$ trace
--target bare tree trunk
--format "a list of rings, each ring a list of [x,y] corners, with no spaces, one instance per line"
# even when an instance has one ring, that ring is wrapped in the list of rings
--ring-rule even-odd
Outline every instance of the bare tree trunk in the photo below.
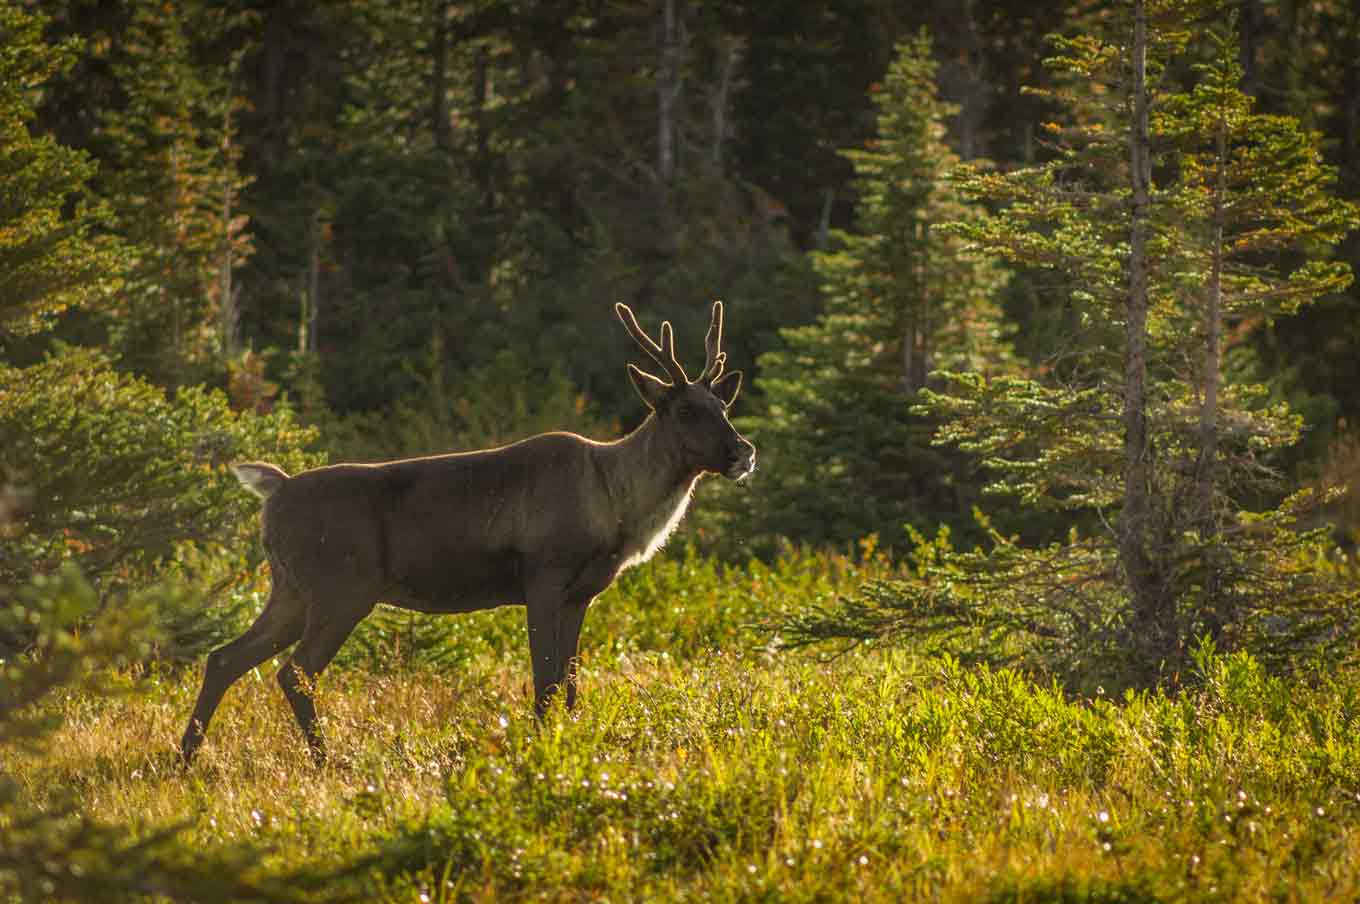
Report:
[[[904,313],[903,344],[904,384],[908,392],[914,393],[924,388],[928,371],[929,341],[931,326],[928,309],[927,272],[929,229],[928,224],[918,220],[913,227],[916,254],[912,267],[913,274],[911,284],[908,288],[907,308]]]
[[[1242,91],[1249,96],[1260,97],[1259,66],[1257,56],[1258,42],[1262,28],[1263,16],[1260,0],[1239,0],[1239,60],[1243,73],[1241,84]]]
[[[224,231],[219,268],[219,324],[221,348],[224,360],[233,360],[239,352],[238,338],[239,312],[239,287],[234,284],[233,274],[234,268],[232,239],[230,225],[232,213],[231,190],[229,185],[225,190],[223,203]]]
[[[933,366],[933,354],[932,339],[935,327],[929,283],[929,272],[931,257],[931,231],[929,222],[922,220],[917,224],[919,269],[917,296],[915,303],[917,308],[917,339],[916,372],[913,376],[913,390],[918,391],[925,388],[928,375]]]
[[[835,198],[835,188],[828,188],[824,190],[822,208],[819,216],[814,248],[820,251],[825,250],[829,245],[829,234],[831,217]]]
[[[732,81],[739,55],[736,39],[729,39],[723,42],[718,85],[713,94],[712,106],[713,126],[712,144],[710,158],[715,170],[721,170],[727,127],[727,110]]]
[[[678,92],[678,53],[676,7],[676,0],[662,0],[662,16],[660,42],[660,64],[657,81],[658,103],[658,150],[657,173],[663,190],[672,181],[675,169],[675,148],[674,105]]]
[[[322,227],[322,214],[319,208],[313,214],[311,225],[309,244],[309,260],[306,286],[301,299],[301,314],[299,326],[299,352],[309,355],[315,355],[318,349],[318,338],[320,299],[320,278]]]
[[[1342,105],[1343,133],[1341,163],[1343,171],[1360,169],[1360,6],[1353,6],[1351,16],[1348,22],[1348,39],[1345,44],[1349,51],[1344,55],[1351,61],[1345,67],[1344,92],[1345,99]]]
[[[230,152],[232,131],[231,118],[231,100],[229,96],[223,117],[223,134],[224,168],[219,279],[219,324],[221,348],[224,360],[229,361],[234,359],[238,353],[239,289],[234,283],[234,248],[232,231],[234,190],[233,178],[234,174]]]
[[[431,51],[433,58],[433,68],[431,90],[431,126],[435,147],[447,153],[452,147],[452,139],[447,86],[448,58],[448,0],[435,0],[432,4],[433,36]]]
[[[1135,0],[1132,57],[1133,120],[1131,132],[1130,151],[1132,187],[1130,235],[1130,276],[1126,312],[1126,329],[1124,363],[1124,497],[1120,523],[1120,555],[1135,616],[1134,630],[1154,655],[1164,649],[1164,612],[1148,547],[1151,503],[1151,467],[1146,408],[1148,290],[1149,276],[1147,245],[1151,175],[1147,84],[1146,80],[1147,26],[1144,0]]]
[[[903,313],[902,339],[903,347],[903,376],[902,381],[903,387],[908,393],[913,392],[918,388],[914,383],[914,377],[916,369],[916,362],[915,358],[917,325],[914,306],[910,306]]]
[[[960,16],[963,30],[962,47],[966,69],[965,86],[959,113],[956,118],[959,130],[960,152],[963,159],[969,160],[981,155],[979,134],[986,112],[989,79],[983,71],[981,41],[978,30],[976,3],[972,0],[965,0]]]
[[[1203,397],[1199,429],[1200,443],[1198,474],[1198,492],[1201,515],[1205,520],[1205,530],[1215,531],[1213,514],[1217,443],[1218,392],[1220,383],[1222,286],[1224,215],[1223,201],[1225,189],[1226,147],[1226,124],[1220,119],[1216,133],[1217,170],[1215,179],[1211,244],[1211,269],[1204,313],[1205,347],[1203,382]]]
[[[486,111],[490,93],[490,66],[489,51],[483,43],[478,48],[474,60],[473,82],[474,100],[474,124],[476,132],[476,155],[475,159],[476,177],[481,195],[483,213],[489,217],[495,206],[494,179],[492,169],[492,160],[489,147],[489,128]]]
[[[1203,584],[1208,605],[1205,610],[1207,633],[1217,642],[1231,614],[1227,609],[1227,600],[1222,597],[1220,575],[1224,560],[1217,545],[1219,529],[1216,507],[1219,388],[1221,377],[1222,290],[1227,153],[1227,124],[1221,109],[1215,134],[1216,151],[1211,240],[1211,270],[1204,312],[1205,349],[1200,426],[1200,446],[1197,473],[1198,518],[1202,541],[1205,545]]]
[[[180,293],[173,288],[174,283],[173,272],[168,256],[163,256],[162,282],[160,288],[161,296],[169,298],[171,313],[172,332],[170,348],[163,358],[167,379],[177,386],[182,364],[186,359],[185,349],[182,301]],[[172,245],[178,242],[182,232],[182,224],[179,171],[179,142],[177,138],[171,145],[169,155],[170,204],[172,233],[169,241]]]

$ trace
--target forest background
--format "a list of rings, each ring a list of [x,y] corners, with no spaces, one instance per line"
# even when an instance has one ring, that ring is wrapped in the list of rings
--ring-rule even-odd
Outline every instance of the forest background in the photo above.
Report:
[[[717,583],[725,561],[751,583],[791,587],[789,598],[752,597],[704,622],[629,623],[608,630],[613,654],[678,637],[677,650],[738,644],[740,617],[764,622],[763,644],[896,638],[917,629],[941,642],[918,652],[1036,668],[1076,693],[1212,684],[1214,647],[1253,653],[1235,667],[1263,683],[1255,663],[1296,671],[1299,652],[1345,661],[1360,509],[1355,495],[1325,491],[1360,481],[1360,291],[1343,273],[1360,263],[1353,202],[1360,197],[1360,15],[1346,2],[1185,4],[1153,53],[1158,92],[1186,97],[1217,74],[1259,114],[1241,144],[1271,146],[1268,117],[1291,121],[1341,212],[1288,211],[1267,249],[1238,234],[1255,286],[1318,267],[1301,301],[1224,308],[1217,384],[1245,415],[1225,418],[1210,516],[1162,525],[1178,537],[1157,594],[1140,592],[1136,554],[1083,544],[1118,507],[1107,453],[1127,424],[1099,412],[1078,434],[1046,429],[1016,410],[1105,404],[1034,390],[1065,381],[1106,388],[1105,365],[1082,357],[1119,344],[1099,332],[1102,273],[1065,265],[1005,216],[1021,190],[1004,181],[1101,148],[1100,132],[1119,129],[1121,77],[1103,83],[1082,36],[1116,34],[1125,3],[457,2],[54,2],[4,4],[4,208],[0,212],[1,589],[18,603],[0,626],[0,651],[48,650],[90,611],[144,614],[75,640],[130,667],[171,675],[246,622],[263,599],[254,503],[225,472],[227,462],[259,456],[293,468],[484,447],[552,428],[610,439],[645,414],[622,375],[633,350],[610,314],[614,301],[676,324],[681,350],[696,348],[713,298],[726,301],[728,358],[747,375],[736,421],[760,449],[760,472],[743,488],[704,486],[670,564]],[[441,628],[386,613],[351,642],[350,665],[381,670],[394,660],[441,666],[513,641],[500,622]],[[1168,511],[1196,508],[1199,474],[1181,473],[1176,404],[1205,394],[1205,373],[1174,370],[1192,351],[1170,345],[1151,376],[1168,386],[1162,436]],[[1045,570],[1080,575],[1087,569],[1129,595],[1132,616],[1113,619],[1108,586],[1050,618],[1055,593],[1035,591],[1045,616],[995,590]],[[1159,182],[1194,181],[1193,125],[1161,126]],[[1248,509],[1298,540],[1231,546]],[[1265,605],[1238,585],[1297,591],[1303,562],[1320,562],[1328,582]],[[438,850],[414,859],[409,874],[476,854],[421,836]],[[1208,248],[1192,204],[1165,197],[1182,232]],[[1063,450],[1054,478],[1030,479],[1036,447]],[[1100,208],[1099,187],[1084,184],[1049,207]],[[1292,555],[1258,571],[1241,564],[1269,545]],[[987,444],[986,430],[1027,440],[1025,454]],[[1209,261],[1169,243],[1156,246],[1168,261]],[[708,863],[726,842],[721,828],[696,856]],[[1200,335],[1173,314],[1156,329]],[[659,595],[656,572],[632,590]],[[75,843],[34,831],[35,846]],[[943,601],[921,587],[965,588]]]
[[[85,155],[102,228],[117,238],[90,299],[27,337],[6,332],[5,362],[22,368],[64,343],[103,349],[119,369],[170,391],[201,384],[226,391],[235,410],[267,411],[285,399],[332,459],[364,460],[486,446],[555,427],[606,438],[631,428],[643,415],[618,371],[631,350],[607,315],[614,300],[675,323],[692,348],[712,298],[728,300],[731,355],[749,374],[740,414],[756,429],[770,481],[729,506],[734,523],[707,526],[715,550],[752,542],[767,553],[777,538],[846,545],[874,532],[901,543],[903,522],[924,531],[972,520],[967,488],[931,492],[959,462],[917,440],[908,455],[877,418],[798,424],[813,446],[795,443],[772,410],[767,371],[790,346],[780,332],[813,324],[835,306],[835,253],[872,223],[860,202],[870,186],[853,155],[877,142],[884,81],[899,42],[930,32],[944,141],[959,158],[1010,171],[1053,155],[1043,124],[1056,116],[1049,34],[1076,31],[1105,13],[1086,4],[661,4],[424,4],[42,3],[45,42],[81,41],[69,64],[41,86],[30,130]],[[1342,477],[1354,466],[1360,385],[1356,288],[1330,292],[1292,317],[1239,317],[1224,345],[1235,372],[1257,378],[1306,419],[1303,440],[1280,461],[1295,484]],[[1360,124],[1354,15],[1339,5],[1243,3],[1239,5],[1241,85],[1259,113],[1289,115],[1318,133],[1341,197],[1355,198],[1360,180]],[[948,314],[953,322],[1004,337],[1015,357],[972,351],[991,371],[1038,372],[1063,350],[1072,304],[1051,278],[1020,265]],[[957,365],[932,347],[899,368],[900,397],[907,399],[935,366]],[[826,493],[808,489],[790,512],[782,472],[812,473]],[[855,465],[900,454],[890,467],[876,461],[837,481],[818,444]],[[1015,521],[1037,539],[1056,526],[1027,512]],[[1360,243],[1351,235],[1329,255],[1354,262]],[[1356,517],[1340,511],[1343,536]]]

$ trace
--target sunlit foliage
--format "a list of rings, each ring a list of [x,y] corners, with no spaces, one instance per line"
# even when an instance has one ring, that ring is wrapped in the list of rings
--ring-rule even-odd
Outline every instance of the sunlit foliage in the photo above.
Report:
[[[799,638],[900,636],[918,630],[934,633],[960,653],[1003,662],[1013,658],[1085,681],[1142,684],[1181,681],[1193,650],[1204,638],[1223,649],[1250,649],[1275,666],[1314,654],[1349,658],[1360,621],[1360,587],[1324,562],[1332,544],[1325,530],[1301,531],[1310,511],[1310,493],[1287,494],[1274,463],[1279,452],[1299,439],[1301,419],[1224,359],[1225,335],[1253,319],[1281,317],[1349,283],[1349,267],[1321,256],[1360,221],[1355,205],[1334,196],[1335,171],[1322,164],[1317,137],[1287,118],[1254,115],[1238,87],[1235,41],[1228,32],[1206,38],[1210,54],[1193,88],[1182,92],[1166,72],[1188,54],[1188,23],[1207,6],[1149,3],[1148,51],[1154,163],[1148,218],[1146,331],[1126,336],[1135,299],[1129,150],[1134,132],[1128,12],[1115,12],[1106,31],[1059,40],[1049,65],[1061,85],[1051,95],[1068,106],[1068,121],[1049,125],[1055,156],[1044,164],[1004,173],[965,169],[960,181],[966,193],[996,205],[996,213],[949,227],[985,252],[1059,274],[1075,324],[1063,348],[1032,379],[949,372],[944,390],[926,389],[918,411],[939,419],[936,441],[974,454],[993,476],[987,491],[1027,511],[1065,512],[1073,527],[1066,541],[1032,549],[995,530],[983,551],[966,552],[917,540],[924,567],[917,580],[873,589],[838,610],[818,613],[789,625]],[[1147,510],[1129,547],[1130,461],[1136,455],[1148,484],[1134,487]],[[1147,448],[1129,449],[1130,404],[1147,423]],[[1135,353],[1146,374],[1147,395],[1133,388],[1128,367]],[[1267,255],[1287,249],[1298,256],[1289,268]]]

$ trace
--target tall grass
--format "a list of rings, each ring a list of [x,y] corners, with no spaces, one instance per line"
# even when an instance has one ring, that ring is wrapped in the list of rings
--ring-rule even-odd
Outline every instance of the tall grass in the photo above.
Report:
[[[443,659],[394,650],[398,635],[378,632],[320,682],[320,702],[333,756],[328,767],[313,768],[269,669],[247,676],[229,695],[193,770],[179,770],[173,748],[197,687],[194,674],[163,674],[138,694],[110,701],[71,696],[52,704],[67,720],[46,752],[7,764],[37,798],[73,788],[92,814],[151,828],[187,821],[189,838],[205,846],[246,841],[267,846],[269,866],[369,864],[349,883],[372,900],[842,900],[1047,901],[1354,900],[1360,888],[1360,675],[1271,678],[1248,656],[1200,656],[1194,690],[1173,698],[1153,693],[1075,698],[1043,680],[899,652],[852,651],[831,661],[767,651],[763,634],[742,629],[772,611],[833,595],[893,567],[883,558],[794,553],[775,566],[722,567],[690,553],[640,568],[598,603],[587,618],[582,703],[534,722],[520,612],[444,620],[455,654]]]

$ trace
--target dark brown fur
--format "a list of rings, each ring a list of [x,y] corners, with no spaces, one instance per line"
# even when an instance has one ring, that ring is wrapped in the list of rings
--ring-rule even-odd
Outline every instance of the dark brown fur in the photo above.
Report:
[[[526,607],[537,713],[542,714],[554,690],[564,685],[568,708],[576,699],[575,657],[585,610],[622,569],[653,554],[681,518],[697,480],[710,471],[740,480],[754,468],[754,448],[731,426],[726,414],[740,387],[740,372],[722,375],[721,305],[715,303],[704,374],[690,382],[675,359],[670,324],[663,324],[660,347],[642,333],[626,306],[618,305],[620,318],[641,345],[673,378],[667,383],[628,365],[631,378],[652,412],[635,432],[608,444],[567,433],[547,433],[496,449],[375,464],[339,464],[288,476],[271,464],[236,465],[237,476],[264,501],[263,536],[273,581],[270,599],[260,617],[241,637],[209,655],[202,689],[182,742],[182,757],[191,760],[226,689],[247,671],[297,642],[278,678],[316,760],[325,756],[307,683],[329,663],[353,628],[380,602],[428,613],[458,613],[522,602]]]

